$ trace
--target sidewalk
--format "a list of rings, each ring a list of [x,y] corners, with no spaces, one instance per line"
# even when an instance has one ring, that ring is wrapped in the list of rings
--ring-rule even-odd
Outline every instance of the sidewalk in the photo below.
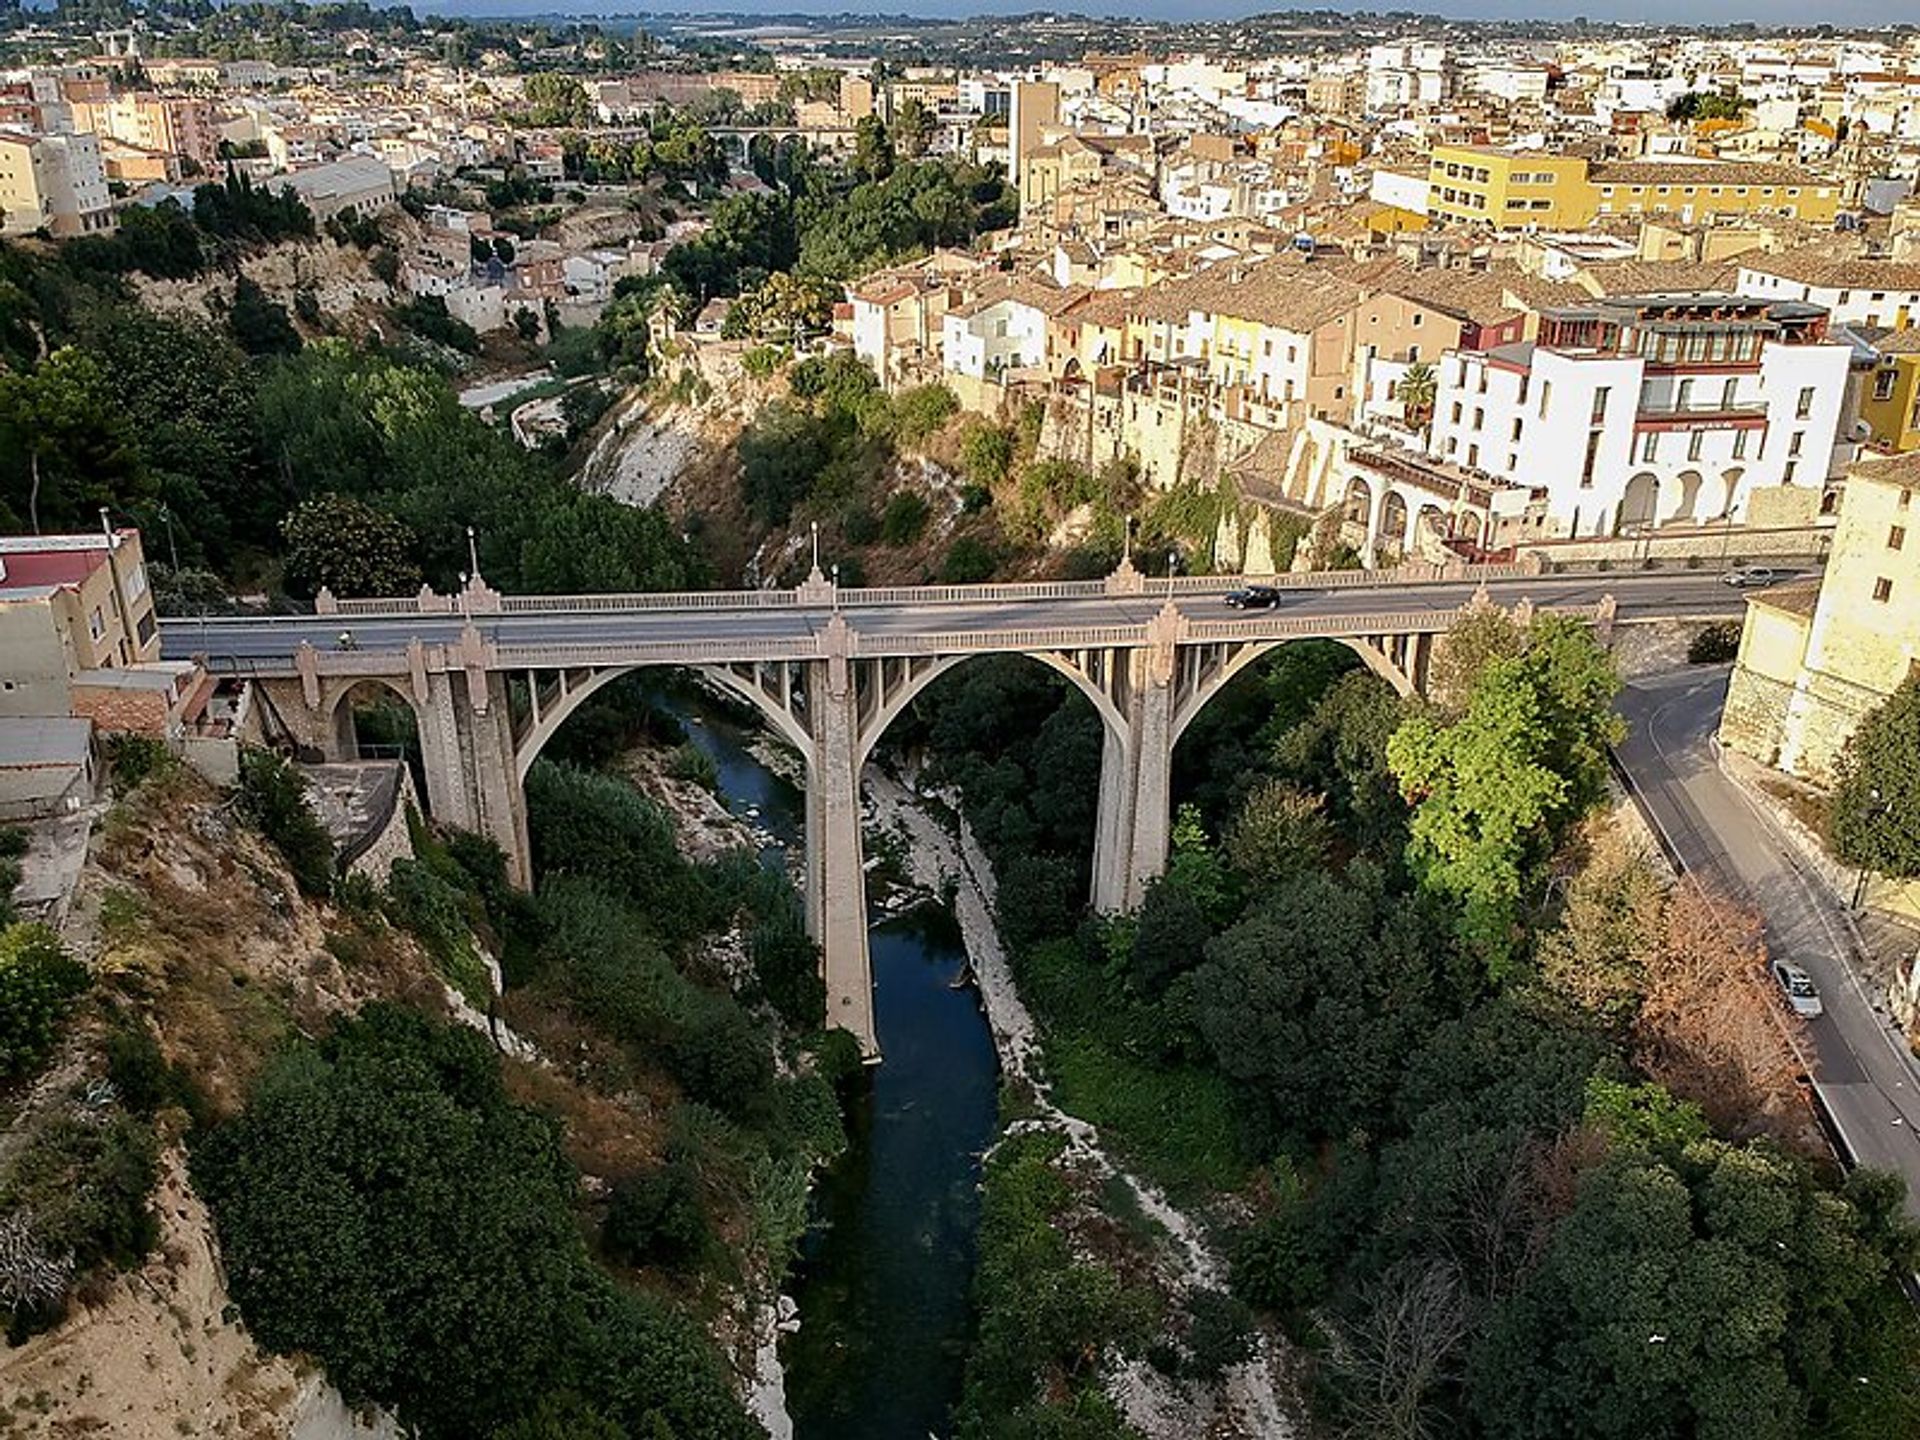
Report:
[[[1772,770],[1743,755],[1724,750],[1716,742],[1713,747],[1721,772],[1796,850],[1802,871],[1822,888],[1854,941],[1856,967],[1871,994],[1885,998],[1895,1023],[1912,1039],[1920,996],[1909,988],[1915,978],[1913,961],[1920,946],[1920,925],[1871,903],[1876,886],[1869,885],[1867,906],[1858,912],[1851,909],[1858,874],[1830,856],[1820,838],[1796,810],[1791,797],[1797,792],[1814,793],[1801,782]]]

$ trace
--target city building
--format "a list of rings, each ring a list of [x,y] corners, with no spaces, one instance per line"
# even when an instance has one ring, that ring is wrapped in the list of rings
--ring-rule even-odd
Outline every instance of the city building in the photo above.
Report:
[[[1428,213],[1435,218],[1488,225],[1499,230],[1584,228],[1603,216],[1671,215],[1688,222],[1712,217],[1768,214],[1831,224],[1840,206],[1841,187],[1793,166],[1675,157],[1596,163],[1585,158],[1530,149],[1436,145],[1428,161]]]
[[[369,217],[397,205],[398,197],[393,173],[383,160],[367,155],[347,155],[336,161],[320,163],[285,175],[269,177],[264,183],[275,190],[289,190],[298,195],[320,224],[340,213]]]
[[[1828,339],[1825,310],[1797,301],[1770,302],[1728,295],[1614,297],[1540,312],[1537,341],[1448,354],[1439,365],[1428,452],[1506,483],[1537,509],[1533,521],[1546,535],[1609,536],[1658,526],[1744,519],[1753,491],[1776,486],[1809,487],[1816,497],[1849,451],[1840,430],[1853,347]]]
[[[1879,450],[1901,452],[1920,449],[1920,329],[1906,328],[1886,333],[1870,341],[1876,359],[1861,394],[1859,405],[1860,418],[1869,431],[1868,441]]]
[[[70,690],[75,678],[87,672],[145,664],[159,660],[157,623],[138,530],[122,529],[110,534],[0,537],[0,715],[70,715]]]
[[[1834,765],[1858,722],[1913,674],[1920,659],[1920,520],[1920,454],[1859,460],[1850,470],[1824,577],[1817,583],[1773,588],[1752,594],[1720,731],[1723,744],[1778,768],[1823,783],[1832,779]]]
[[[212,104],[204,99],[160,95],[146,91],[121,93],[99,101],[73,104],[73,128],[150,152],[172,155],[189,162],[202,174],[219,174],[219,133]]]
[[[96,137],[90,134],[37,134],[0,131],[0,233],[23,234],[44,229],[59,239],[112,229],[114,223],[104,165]]]

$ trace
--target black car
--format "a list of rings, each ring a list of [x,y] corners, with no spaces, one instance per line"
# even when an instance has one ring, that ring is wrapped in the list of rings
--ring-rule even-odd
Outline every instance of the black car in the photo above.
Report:
[[[1231,591],[1225,596],[1225,603],[1230,608],[1242,610],[1262,610],[1272,608],[1280,602],[1280,592],[1276,587],[1264,585],[1251,585]]]

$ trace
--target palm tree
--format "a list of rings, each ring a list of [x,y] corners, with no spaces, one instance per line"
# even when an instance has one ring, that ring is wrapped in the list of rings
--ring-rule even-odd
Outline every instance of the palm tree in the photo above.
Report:
[[[1437,393],[1437,378],[1432,365],[1422,361],[1409,365],[1395,386],[1395,395],[1402,404],[1405,420],[1410,428],[1423,429],[1430,422]]]

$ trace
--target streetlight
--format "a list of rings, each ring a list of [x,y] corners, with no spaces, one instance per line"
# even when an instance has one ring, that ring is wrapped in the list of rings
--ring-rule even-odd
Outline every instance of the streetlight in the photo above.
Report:
[[[832,610],[837,614],[839,598],[838,593],[840,581],[840,565],[836,562],[831,568],[832,590]]]
[[[1174,585],[1175,571],[1178,559],[1178,549],[1170,549],[1168,553],[1167,572],[1167,593],[1170,604],[1174,593]]]
[[[477,581],[480,576],[480,568],[478,564],[475,528],[470,525],[466,527],[466,537],[469,551],[470,565],[470,573]]]
[[[812,573],[817,576],[820,572],[819,561],[819,528],[817,520],[810,521],[811,551],[811,565]]]

